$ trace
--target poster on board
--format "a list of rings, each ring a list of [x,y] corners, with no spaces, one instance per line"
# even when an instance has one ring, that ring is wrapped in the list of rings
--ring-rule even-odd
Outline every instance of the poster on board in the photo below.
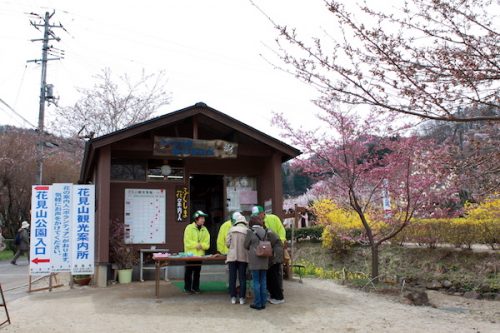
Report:
[[[125,189],[125,211],[124,222],[129,230],[124,241],[128,244],[152,244],[165,243],[166,206],[166,194],[164,189]]]

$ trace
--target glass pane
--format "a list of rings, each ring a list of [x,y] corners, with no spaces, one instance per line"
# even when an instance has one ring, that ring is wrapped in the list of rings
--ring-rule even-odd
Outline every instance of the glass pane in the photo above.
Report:
[[[111,166],[111,180],[146,180],[146,162],[141,160],[119,159],[112,159]]]

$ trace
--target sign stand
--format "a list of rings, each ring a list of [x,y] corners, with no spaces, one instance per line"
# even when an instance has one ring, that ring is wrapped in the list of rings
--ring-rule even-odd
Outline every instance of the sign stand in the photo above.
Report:
[[[0,305],[2,307],[4,307],[7,318],[6,320],[1,323],[0,322],[0,327],[4,325],[6,323],[11,324],[10,318],[7,307],[6,301],[3,292],[3,290],[0,283],[0,292],[2,300],[2,302]]]
[[[53,288],[58,288],[63,286],[63,284],[60,284],[57,277],[57,273],[50,273],[49,278],[49,285],[50,286],[41,288],[33,289],[32,287],[32,283],[37,281],[47,276],[43,276],[38,279],[34,281],[32,281],[32,275],[29,275],[29,285],[28,292],[30,292],[46,290],[52,291]],[[53,279],[55,283],[55,285],[53,285],[53,284]]]

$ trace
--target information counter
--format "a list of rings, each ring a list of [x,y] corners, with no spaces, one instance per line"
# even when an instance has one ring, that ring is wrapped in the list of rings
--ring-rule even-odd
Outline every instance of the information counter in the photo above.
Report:
[[[196,256],[186,257],[180,256],[158,257],[154,257],[153,259],[155,262],[155,294],[157,298],[159,297],[160,279],[161,268],[167,266],[191,266],[216,265],[225,264],[226,259],[226,255],[208,255],[206,256]],[[201,262],[201,264],[197,263],[192,265],[193,262]]]

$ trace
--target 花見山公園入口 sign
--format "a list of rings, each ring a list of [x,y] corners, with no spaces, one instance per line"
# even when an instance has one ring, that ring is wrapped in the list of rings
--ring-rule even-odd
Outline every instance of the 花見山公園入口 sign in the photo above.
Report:
[[[32,207],[30,243],[30,275],[46,274],[51,273],[51,264],[50,262],[52,245],[51,247],[52,236],[51,238],[53,219],[53,198],[51,190],[51,186],[41,185],[32,186]]]
[[[55,185],[37,185],[32,187],[32,212],[30,258],[30,275],[42,275],[60,272],[70,272],[74,274],[94,274],[94,238],[95,196],[94,185],[53,184]]]

